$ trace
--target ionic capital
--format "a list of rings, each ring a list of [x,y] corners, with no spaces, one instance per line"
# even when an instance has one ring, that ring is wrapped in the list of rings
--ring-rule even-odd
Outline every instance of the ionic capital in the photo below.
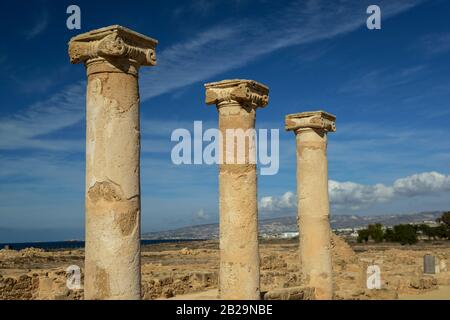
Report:
[[[324,111],[315,111],[311,112],[305,112],[287,115],[285,119],[285,129],[288,131],[297,131],[297,130],[310,128],[317,129],[321,129],[326,132],[335,132],[336,128],[335,123],[336,117],[333,115]]]
[[[205,84],[206,94],[206,98],[205,100],[206,104],[214,104],[218,106],[228,103],[233,103],[233,102],[249,106],[255,109],[259,107],[265,107],[268,103],[268,97],[269,89],[264,85],[252,80],[242,80],[237,79],[233,80],[226,80]]]
[[[73,64],[84,62],[85,63],[89,60],[99,58],[123,58],[128,59],[139,65],[153,66],[156,65],[156,53],[155,49],[158,41],[121,26],[114,25],[107,27],[98,29],[73,37],[69,42],[69,53],[70,59]]]

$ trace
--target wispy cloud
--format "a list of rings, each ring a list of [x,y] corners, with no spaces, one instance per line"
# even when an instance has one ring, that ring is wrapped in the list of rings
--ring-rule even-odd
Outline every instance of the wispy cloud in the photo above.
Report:
[[[141,69],[140,85],[141,99],[145,101],[187,86],[216,79],[220,74],[243,66],[281,49],[345,35],[365,25],[365,4],[357,1],[295,1],[283,6],[267,15],[241,20],[233,19],[220,21],[197,32],[191,32],[188,40],[163,47],[167,39],[160,39],[157,67]],[[71,185],[79,191],[78,207],[73,206],[73,216],[82,217],[83,182],[84,169],[82,161],[68,161],[64,157],[69,151],[84,151],[84,142],[80,139],[70,140],[57,133],[84,120],[85,96],[85,82],[81,81],[27,107],[14,106],[19,110],[16,114],[0,117],[0,150],[21,150],[36,151],[61,157],[43,156],[31,151],[28,157],[0,157],[0,179],[4,179],[1,198],[2,220],[7,222],[15,216],[23,219],[26,211],[30,217],[38,208],[43,212],[64,212],[59,219],[64,220],[70,215],[65,212],[68,203],[56,204],[49,210],[48,196],[43,196],[49,186],[62,186]],[[184,216],[192,220],[193,208],[199,208],[198,203],[202,203],[203,212],[197,211],[198,218],[215,215],[217,188],[216,181],[210,177],[217,175],[216,167],[197,166],[188,170],[173,165],[168,158],[153,157],[153,153],[167,152],[171,145],[168,141],[172,128],[189,128],[193,122],[142,120],[142,145],[143,157],[152,161],[142,161],[143,213],[144,219],[151,216],[151,226],[155,225],[155,217],[171,215],[176,223]],[[363,136],[360,132],[373,132],[374,137],[381,131],[365,126],[358,132],[352,131],[353,140],[330,143],[330,160],[349,163],[349,154],[357,152],[366,165],[398,161],[407,158],[412,162],[425,162],[408,154],[398,157],[401,151],[394,151],[388,155],[377,153],[376,147],[407,145],[413,138],[415,143],[428,144],[431,140],[421,142],[420,137],[436,137],[436,131],[429,135],[421,133],[422,128],[418,129],[415,136],[399,137],[401,130],[389,129],[383,132],[395,132],[397,136],[389,137],[384,135],[379,139]],[[380,1],[384,20],[419,4],[419,1]],[[279,198],[275,196],[265,205],[274,207],[289,207],[296,200],[292,191]],[[27,38],[32,39],[43,33],[48,28],[49,16],[45,14],[28,32]],[[281,155],[295,162],[295,147],[293,137],[289,135],[289,140],[280,142],[288,144]],[[403,70],[392,82],[399,83],[421,70],[412,68]],[[24,198],[24,186],[30,199],[27,209],[17,206]],[[373,184],[356,184],[361,188],[368,187],[366,194],[377,194],[371,188]],[[18,183],[12,188],[11,180],[18,181],[22,179],[36,180],[29,184]],[[448,159],[448,151],[444,155],[445,141],[440,143],[442,161]],[[180,203],[186,204],[187,214],[179,211]],[[54,214],[35,215],[41,219],[45,215],[52,221]],[[385,69],[373,76],[384,76]],[[339,135],[345,127],[339,126]],[[292,177],[291,166],[287,174]],[[385,183],[386,189],[394,186]],[[431,158],[437,154],[429,152]],[[411,172],[422,172],[421,168]],[[164,210],[165,206],[174,210]],[[282,186],[283,191],[290,187]]]
[[[143,68],[140,81],[141,89],[141,97],[143,101],[199,81],[205,81],[221,73],[244,65],[276,50],[290,46],[304,44],[341,35],[356,29],[365,23],[366,16],[362,5],[343,1],[330,3],[329,1],[294,1],[289,5],[272,14],[255,20],[226,21],[199,33],[187,41],[174,44],[159,53],[158,66],[149,70]],[[0,118],[0,135],[10,137],[0,141],[0,149],[13,149],[36,148],[59,150],[64,150],[80,143],[75,141],[51,141],[40,139],[38,137],[72,125],[83,119],[84,93],[83,84],[76,84],[65,88],[62,92],[55,94],[44,101],[40,101],[14,116]],[[383,2],[383,16],[387,18],[410,8],[422,2],[418,0]],[[38,23],[27,33],[30,38],[36,36],[45,30],[49,20],[48,13],[44,12]]]
[[[42,12],[37,18],[34,24],[29,29],[25,31],[25,36],[27,40],[33,39],[34,38],[42,33],[47,29],[49,22],[49,13],[46,11],[42,11]]]
[[[215,1],[207,0],[192,0],[180,5],[173,11],[173,17],[177,19],[183,16],[188,15],[195,15],[196,17],[201,16],[206,16],[212,13],[216,10],[218,6],[225,4],[223,3],[229,4],[231,3],[235,8],[242,6],[250,2],[256,3],[265,1],[252,0],[254,1],[244,0],[213,0]]]
[[[64,91],[51,96],[46,100],[38,102],[26,108],[24,112],[11,116],[0,118],[0,136],[6,137],[0,140],[0,150],[31,149],[58,150],[73,151],[83,147],[80,141],[76,141],[56,139],[44,139],[42,136],[73,125],[80,121],[85,117],[83,111],[85,102],[84,93],[84,80],[82,82],[66,87]]]
[[[219,2],[220,1],[198,0],[193,0],[188,2],[184,5],[182,5],[176,8],[174,12],[174,17],[177,18],[185,14],[194,14],[198,16],[204,16],[210,13],[213,9]]]
[[[434,33],[422,37],[418,42],[417,46],[421,49],[427,54],[431,55],[442,54],[450,51],[450,33]]]
[[[349,93],[362,95],[376,92],[389,87],[391,89],[399,86],[404,85],[416,80],[419,75],[426,69],[426,65],[417,65],[395,71],[389,70],[388,69],[374,70],[368,72],[353,76],[354,78],[341,86],[338,92],[343,93]]]
[[[30,93],[43,93],[47,92],[64,79],[67,75],[71,68],[71,65],[64,65],[64,66],[50,70],[43,71],[40,67],[37,71],[32,71],[26,76],[22,75],[18,76],[15,74],[11,74],[10,77],[15,83],[19,91],[29,94]]]
[[[449,133],[443,128],[438,127],[434,128],[418,128],[408,125],[376,124],[372,122],[364,123],[344,123],[339,126],[334,139],[329,145],[330,161],[349,164],[349,155],[356,153],[357,155],[358,163],[353,162],[355,171],[360,164],[366,166],[366,169],[374,168],[382,166],[384,171],[393,165],[397,166],[396,171],[400,170],[409,165],[416,167],[445,162],[450,156],[450,142],[445,139],[441,140],[440,143],[436,143],[437,137],[445,136]],[[423,155],[427,155],[427,161],[424,161]],[[398,163],[402,163],[402,168],[398,168]],[[410,147],[413,142],[414,148]]]
[[[305,44],[315,41],[332,38],[355,30],[365,24],[366,18],[364,5],[358,2],[338,1],[294,1],[281,9],[259,19],[224,22],[198,34],[191,40],[173,45],[159,53],[159,65],[154,70],[144,71],[141,77],[142,95],[144,100],[166,93],[170,91],[193,83],[211,78],[223,72],[234,69],[279,49],[291,46]],[[416,6],[421,0],[413,1],[382,1],[383,15],[385,19]]]
[[[8,181],[8,189],[17,184],[24,191],[37,190],[41,189],[69,187],[83,190],[82,178],[84,169],[84,165],[79,161],[67,159],[67,157],[46,153],[40,153],[32,157],[10,156],[0,156],[0,182]],[[7,192],[6,187],[3,193],[2,191],[0,196],[11,196],[11,192]],[[40,187],[34,185],[37,181]],[[0,201],[4,203],[7,201]]]

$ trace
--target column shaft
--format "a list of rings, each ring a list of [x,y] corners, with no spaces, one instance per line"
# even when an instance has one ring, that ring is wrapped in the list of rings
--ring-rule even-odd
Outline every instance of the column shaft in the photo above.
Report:
[[[258,243],[257,179],[256,170],[256,144],[255,124],[256,108],[267,106],[269,89],[265,86],[252,80],[245,80],[235,79],[206,84],[206,103],[216,105],[219,113],[219,127],[222,138],[222,146],[219,157],[221,161],[219,171],[220,250],[219,290],[221,299],[260,300],[260,261]]]
[[[86,121],[87,119],[86,146],[86,216],[85,299],[140,299],[140,136],[139,113],[139,98],[137,76],[121,72],[99,72],[88,75]]]
[[[285,121],[286,130],[295,132],[296,136],[297,162],[297,192],[299,236],[299,251],[304,285],[315,289],[315,295],[317,300],[333,299],[333,282],[331,252],[331,230],[329,219],[328,174],[327,149],[327,133],[336,131],[335,116],[323,111],[313,111],[287,115]]]
[[[302,273],[307,286],[316,288],[316,299],[333,299],[332,268],[330,246],[331,231],[329,221],[328,178],[328,168],[326,155],[327,135],[322,129],[307,129],[299,129],[296,136],[297,148],[297,183],[298,205],[298,219],[300,231],[300,256],[302,264]]]
[[[249,147],[245,151],[245,164],[221,164],[219,171],[220,251],[220,273],[219,277],[220,287],[220,295],[222,299],[247,299],[256,300],[260,298],[260,274],[259,270],[260,264],[258,245],[257,191],[257,185],[256,164],[250,164],[248,152],[253,148]],[[224,150],[228,144],[226,129],[254,129],[255,121],[255,109],[248,111],[237,104],[229,104],[219,109],[219,128],[222,134]],[[237,138],[232,144],[236,161],[237,155]],[[223,153],[225,162],[226,153],[225,149]]]

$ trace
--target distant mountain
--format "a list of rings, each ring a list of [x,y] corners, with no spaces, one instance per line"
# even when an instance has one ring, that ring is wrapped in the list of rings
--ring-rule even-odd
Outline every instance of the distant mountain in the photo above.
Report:
[[[391,226],[399,224],[418,223],[426,221],[434,221],[442,215],[443,211],[434,211],[430,212],[424,212],[408,214],[377,215],[371,216],[347,215],[340,215],[332,216],[330,220],[331,225],[333,229],[342,228],[348,228],[365,227],[369,224],[380,223],[386,226]]]
[[[386,226],[392,226],[397,224],[418,223],[426,221],[435,221],[443,213],[440,211],[435,211],[431,212],[425,212],[410,214],[382,215],[371,216],[351,215],[332,215],[330,221],[332,229],[352,228],[365,227],[369,224],[380,223]],[[217,239],[219,232],[218,224],[206,224],[180,228],[172,230],[146,233],[141,236],[144,239]],[[296,217],[292,216],[283,217],[261,220],[259,224],[260,235],[272,235],[287,232],[297,232]]]
[[[387,215],[370,216],[352,215],[332,215],[330,221],[333,229],[365,227],[369,224],[377,223],[381,223],[386,226],[391,226],[396,224],[411,223],[417,223],[425,221],[432,221],[441,216],[442,212],[437,211],[433,212],[426,212],[411,214]],[[49,229],[20,229],[4,228],[0,227],[0,249],[2,249],[1,243],[7,243],[45,241],[57,241],[79,239],[84,239],[84,232],[82,228],[76,229],[59,228]],[[205,224],[180,228],[172,230],[166,231],[143,233],[142,238],[150,240],[171,239],[218,239],[218,224]],[[261,220],[260,223],[260,234],[268,236],[280,234],[286,232],[297,232],[296,217],[292,216],[283,217]]]

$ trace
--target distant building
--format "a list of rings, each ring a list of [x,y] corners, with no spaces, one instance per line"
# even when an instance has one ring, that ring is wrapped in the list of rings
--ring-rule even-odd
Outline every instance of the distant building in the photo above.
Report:
[[[358,234],[359,235],[357,231],[353,231],[349,236],[353,238],[358,238]]]
[[[339,229],[334,229],[338,232],[343,233],[351,232],[355,229],[351,228],[337,228]]]
[[[286,239],[293,238],[299,236],[299,232],[284,232],[280,234],[280,238]]]
[[[435,221],[423,221],[423,224],[425,224],[431,227],[436,227],[440,225],[441,224]]]
[[[441,224],[435,221],[425,220],[424,221],[418,222],[413,222],[409,224],[414,225],[419,225],[423,224],[428,226],[431,227],[436,227],[440,225]]]

